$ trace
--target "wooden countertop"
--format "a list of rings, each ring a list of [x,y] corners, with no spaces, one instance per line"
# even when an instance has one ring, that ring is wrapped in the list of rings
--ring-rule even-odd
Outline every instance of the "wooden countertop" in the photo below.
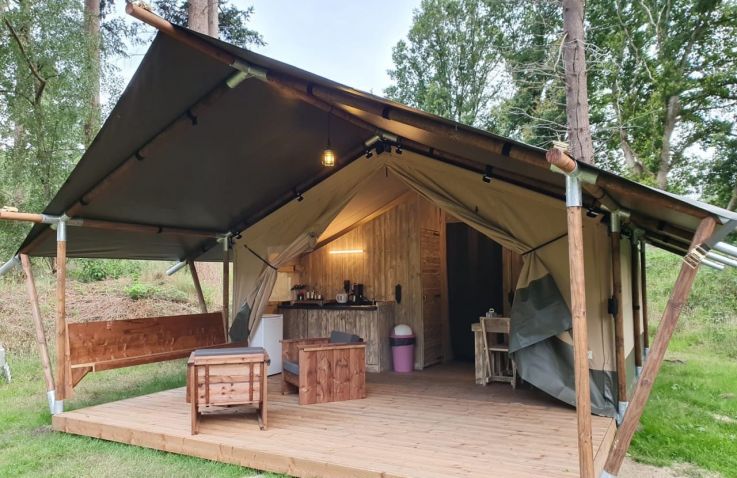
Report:
[[[301,303],[291,304],[287,303],[278,305],[278,309],[283,309],[291,310],[295,309],[308,310],[332,311],[330,310],[343,311],[349,310],[358,311],[375,311],[380,307],[393,304],[393,302],[378,302],[374,304],[360,305],[353,305],[348,303],[344,304],[332,303],[321,304],[318,302],[313,303]]]

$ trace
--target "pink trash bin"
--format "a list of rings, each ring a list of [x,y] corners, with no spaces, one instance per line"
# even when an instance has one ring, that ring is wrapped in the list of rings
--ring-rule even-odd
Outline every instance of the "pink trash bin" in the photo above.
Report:
[[[394,327],[390,338],[390,344],[392,348],[393,368],[395,372],[405,373],[412,372],[414,364],[414,352],[416,337],[409,326],[401,324]]]

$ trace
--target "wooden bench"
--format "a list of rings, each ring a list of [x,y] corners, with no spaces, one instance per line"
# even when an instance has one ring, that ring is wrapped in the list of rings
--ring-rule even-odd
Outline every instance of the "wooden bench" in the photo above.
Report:
[[[68,324],[69,349],[72,374],[72,383],[74,387],[87,373],[189,357],[193,350],[225,344],[226,340],[221,312],[210,313],[78,323]]]

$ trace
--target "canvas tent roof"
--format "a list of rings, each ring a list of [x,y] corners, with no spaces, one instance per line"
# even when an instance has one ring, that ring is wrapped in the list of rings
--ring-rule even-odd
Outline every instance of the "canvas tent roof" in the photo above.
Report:
[[[164,227],[170,226],[222,233],[244,230],[334,172],[322,167],[318,159],[327,139],[329,113],[269,82],[253,77],[212,97],[235,72],[230,66],[177,39],[159,32],[136,73],[92,145],[44,212],[59,216],[76,206],[74,216]],[[353,99],[350,104],[335,102],[330,107],[419,146],[442,161],[441,151],[465,159],[465,167],[481,171],[489,164],[495,175],[553,197],[564,198],[564,177],[548,170],[543,150],[428,114],[339,84],[296,68],[176,26],[174,31],[267,72],[271,76],[306,86],[306,94],[319,87]],[[180,235],[149,234],[71,227],[68,233],[68,256],[173,260],[187,258],[221,260],[215,239]],[[716,214],[722,222],[737,218],[734,213],[652,189],[589,166],[585,167],[606,179],[602,191],[624,208],[636,213],[650,236],[672,241],[661,225],[673,226],[686,236],[691,235],[703,215]],[[330,139],[341,164],[361,155],[362,143],[376,134],[334,113],[330,123]],[[49,225],[36,225],[19,249],[33,256],[55,255],[54,235],[45,233]],[[430,128],[424,128],[394,119],[393,112],[421,119]],[[499,146],[494,152],[466,139],[469,135]],[[595,206],[595,198],[587,193],[586,202]],[[182,118],[187,119],[187,127],[181,127]],[[105,184],[98,194],[96,185]]]

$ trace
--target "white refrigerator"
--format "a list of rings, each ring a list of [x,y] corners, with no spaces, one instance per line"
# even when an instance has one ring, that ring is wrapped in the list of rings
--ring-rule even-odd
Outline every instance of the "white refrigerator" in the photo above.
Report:
[[[265,348],[270,358],[271,362],[268,368],[268,375],[274,375],[282,372],[282,355],[280,342],[283,338],[283,315],[279,314],[264,314],[255,332],[249,345],[256,347],[261,347]]]

